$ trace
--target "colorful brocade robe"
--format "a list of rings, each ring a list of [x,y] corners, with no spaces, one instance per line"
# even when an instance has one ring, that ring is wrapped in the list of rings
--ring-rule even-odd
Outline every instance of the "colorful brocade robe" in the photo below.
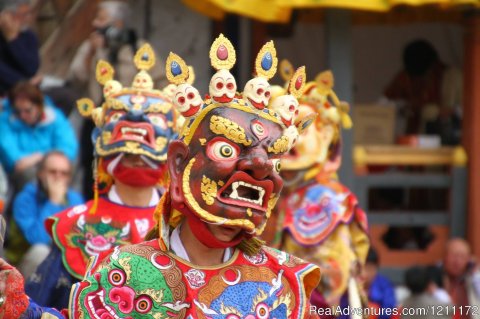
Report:
[[[328,178],[318,180],[298,189],[293,193],[286,197],[280,207],[284,207],[284,236],[281,249],[289,253],[316,264],[322,269],[322,281],[318,288],[321,294],[328,300],[338,300],[346,291],[351,273],[357,263],[364,265],[369,246],[368,227],[366,214],[359,206],[356,196],[336,179]]]
[[[46,225],[55,243],[61,251],[63,264],[68,272],[74,277],[80,280],[84,277],[91,257],[93,257],[93,269],[102,260],[112,252],[115,246],[142,242],[149,229],[154,226],[153,215],[155,207],[131,207],[115,203],[105,198],[99,198],[97,207],[94,213],[89,212],[94,201],[89,201],[85,204],[76,206],[47,219]]]
[[[72,289],[69,313],[71,318],[151,318],[202,319],[308,318],[317,316],[310,314],[309,299],[311,291],[318,285],[320,274],[319,267],[280,251],[265,247],[256,255],[250,257],[237,249],[229,261],[218,266],[202,267],[196,266],[169,252],[161,251],[157,239],[140,244],[117,248],[112,255],[100,265],[95,273],[89,275],[81,282],[75,285]]]

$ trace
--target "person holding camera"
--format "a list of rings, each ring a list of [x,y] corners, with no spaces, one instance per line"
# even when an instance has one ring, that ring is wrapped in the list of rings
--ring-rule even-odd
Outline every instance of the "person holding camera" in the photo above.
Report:
[[[105,60],[112,64],[116,71],[116,78],[122,83],[131,83],[137,71],[136,67],[133,63],[133,57],[137,49],[143,44],[143,40],[138,39],[135,30],[128,27],[127,23],[130,10],[128,4],[122,1],[104,1],[99,3],[96,15],[92,23],[94,31],[89,38],[85,40],[79,48],[70,66],[69,75],[69,81],[74,88],[80,91],[79,93],[89,96],[96,103],[101,102],[102,96],[102,92],[96,81],[95,70],[97,62],[101,59]],[[158,62],[150,72],[156,88],[164,87],[166,83],[165,73],[162,62]],[[160,61],[158,55],[156,61]]]

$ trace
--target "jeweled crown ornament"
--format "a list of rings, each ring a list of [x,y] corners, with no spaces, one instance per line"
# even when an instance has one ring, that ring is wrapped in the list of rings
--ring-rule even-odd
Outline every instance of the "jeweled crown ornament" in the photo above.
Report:
[[[194,132],[191,130],[199,126],[197,122],[203,118],[203,114],[217,107],[225,107],[238,108],[248,112],[258,114],[281,125],[288,133],[290,140],[286,136],[281,148],[284,152],[291,147],[298,134],[290,134],[294,131],[301,131],[313,121],[311,117],[300,123],[295,123],[295,112],[298,105],[296,98],[302,94],[306,81],[305,66],[297,69],[290,81],[287,92],[277,98],[275,104],[271,103],[270,85],[267,80],[273,77],[277,69],[278,61],[273,41],[266,43],[258,53],[255,63],[255,77],[246,83],[244,92],[240,94],[236,93],[236,80],[229,71],[235,64],[236,54],[232,44],[227,38],[221,34],[211,45],[210,54],[211,64],[218,71],[212,76],[209,86],[209,95],[199,108],[198,100],[200,93],[191,84],[187,83],[189,72],[185,61],[175,53],[170,53],[166,63],[167,77],[171,83],[178,85],[175,94],[179,99],[173,99],[173,103],[181,114],[188,118],[180,134],[180,138],[188,144]]]
[[[95,154],[104,157],[124,152],[132,154],[144,155],[156,161],[165,161],[168,141],[174,137],[174,115],[172,105],[169,99],[159,90],[154,89],[152,79],[148,72],[155,64],[155,54],[150,44],[145,44],[135,53],[134,62],[139,71],[135,76],[130,87],[124,87],[118,81],[114,80],[114,69],[108,62],[101,60],[97,63],[96,72],[97,81],[103,86],[104,102],[101,106],[95,107],[94,102],[88,98],[84,98],[77,101],[77,107],[83,116],[92,118],[97,126],[91,137],[95,145]]]

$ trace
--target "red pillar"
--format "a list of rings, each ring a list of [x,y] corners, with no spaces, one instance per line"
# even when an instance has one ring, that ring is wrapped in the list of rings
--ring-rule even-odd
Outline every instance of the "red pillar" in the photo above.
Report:
[[[480,12],[466,19],[465,34],[465,55],[463,71],[464,71],[464,106],[463,129],[463,144],[468,155],[468,167],[469,171],[468,176],[468,201],[467,224],[467,238],[472,246],[473,252],[478,258],[480,255],[480,233],[479,229],[480,223]]]

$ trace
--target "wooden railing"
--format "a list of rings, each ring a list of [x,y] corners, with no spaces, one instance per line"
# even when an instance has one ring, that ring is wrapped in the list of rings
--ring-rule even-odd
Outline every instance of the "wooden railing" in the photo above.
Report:
[[[413,263],[431,264],[441,260],[445,244],[450,236],[466,236],[466,218],[467,156],[465,150],[461,147],[422,148],[392,145],[358,145],[354,147],[353,158],[356,172],[355,181],[355,192],[362,207],[367,211],[372,243],[378,251],[383,261],[383,271],[395,280],[400,281],[402,277],[402,271]],[[373,188],[377,189],[386,188],[436,188],[448,189],[448,209],[435,211],[395,209],[387,210],[372,210],[369,206],[369,191]],[[383,236],[390,226],[402,227],[419,226],[428,226],[435,239],[425,250],[391,250],[383,241]],[[378,173],[368,171],[370,165],[389,167]],[[405,167],[423,167],[425,168],[413,170]],[[431,169],[438,166],[447,167],[443,169]]]

